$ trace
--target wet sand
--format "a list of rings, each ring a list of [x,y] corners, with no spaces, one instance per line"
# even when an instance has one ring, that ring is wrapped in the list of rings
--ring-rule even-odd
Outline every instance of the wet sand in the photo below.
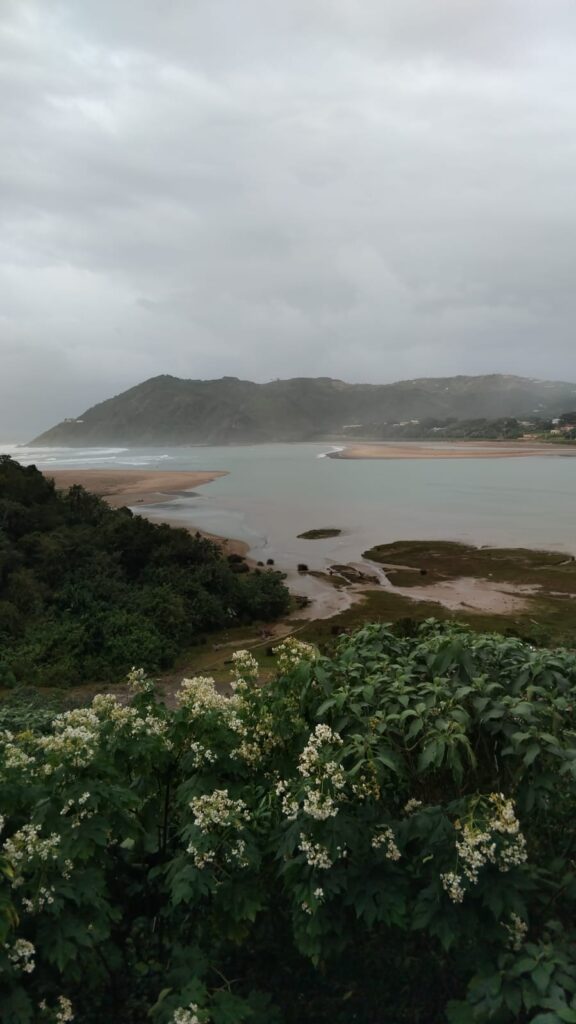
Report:
[[[217,478],[228,474],[221,471],[178,472],[162,471],[144,471],[132,469],[114,469],[110,470],[90,469],[69,469],[63,470],[44,471],[45,476],[54,480],[57,489],[66,489],[74,485],[79,485],[105,499],[111,507],[133,506],[137,504],[156,504],[190,491]]]
[[[379,442],[349,446],[341,450],[327,453],[326,457],[336,459],[384,459],[388,460],[399,459],[476,459],[546,456],[576,456],[576,445],[572,447],[549,444],[527,444],[523,442],[475,442],[448,442],[444,445],[435,442],[406,444]]]

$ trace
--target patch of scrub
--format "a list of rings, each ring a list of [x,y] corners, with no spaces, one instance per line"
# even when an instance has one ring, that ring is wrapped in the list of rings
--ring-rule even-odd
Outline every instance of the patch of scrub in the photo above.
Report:
[[[341,535],[342,530],[337,528],[321,528],[317,529],[312,529],[298,535],[298,539],[309,539],[311,540],[332,538]]]

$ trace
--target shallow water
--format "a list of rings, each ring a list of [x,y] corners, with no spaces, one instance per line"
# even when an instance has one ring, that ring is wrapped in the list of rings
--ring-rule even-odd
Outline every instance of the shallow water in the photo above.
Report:
[[[312,444],[276,444],[234,447],[63,449],[0,448],[25,463],[35,463],[41,468],[132,468],[172,470],[228,470],[228,475],[172,501],[151,507],[137,506],[137,511],[155,518],[170,517],[203,530],[248,542],[254,557],[264,560],[272,556],[283,568],[295,567],[300,561],[318,569],[335,562],[355,561],[371,545],[401,539],[455,539],[473,543],[560,549],[576,554],[576,458],[541,456],[504,459],[480,459],[340,460],[321,457],[331,446]],[[314,541],[298,540],[297,534],[320,526],[342,528],[340,537]]]

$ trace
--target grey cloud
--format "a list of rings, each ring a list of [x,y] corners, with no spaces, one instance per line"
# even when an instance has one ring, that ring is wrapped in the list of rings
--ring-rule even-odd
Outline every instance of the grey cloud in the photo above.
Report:
[[[2,157],[0,169],[0,435],[17,430],[26,436],[152,374],[165,372],[191,376],[237,375],[258,379],[309,373],[378,381],[436,373],[504,371],[574,379],[576,168],[574,124],[576,6],[569,0],[388,0],[196,0],[82,0],[5,0],[2,12],[0,76]]]

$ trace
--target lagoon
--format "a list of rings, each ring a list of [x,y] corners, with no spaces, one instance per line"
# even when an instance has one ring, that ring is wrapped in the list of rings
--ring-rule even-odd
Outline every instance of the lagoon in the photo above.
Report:
[[[451,539],[468,543],[564,550],[576,555],[576,458],[549,455],[517,458],[341,460],[324,457],[331,447],[324,444],[268,444],[227,447],[39,449],[4,446],[1,450],[48,473],[51,468],[138,468],[169,470],[226,470],[229,474],[163,505],[135,507],[140,513],[247,542],[255,559],[273,558],[282,568],[293,569],[301,561],[318,570],[335,562],[358,562],[363,551],[374,544],[403,539]],[[299,540],[297,534],[322,526],[342,529],[341,535],[323,540]]]

